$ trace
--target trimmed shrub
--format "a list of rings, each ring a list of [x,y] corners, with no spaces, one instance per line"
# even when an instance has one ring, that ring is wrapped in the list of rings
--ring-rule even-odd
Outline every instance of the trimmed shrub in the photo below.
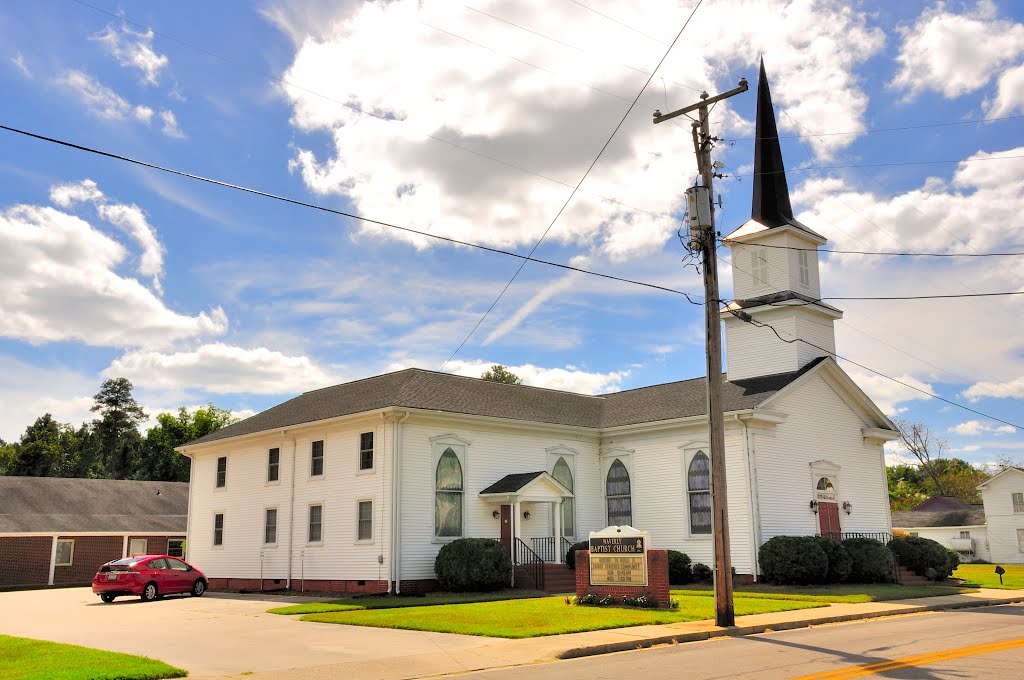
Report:
[[[852,538],[842,541],[842,545],[852,560],[852,569],[847,581],[859,583],[885,583],[894,581],[895,560],[891,551],[879,541],[868,538]]]
[[[961,562],[960,553],[952,549],[947,549],[949,559],[949,563],[947,569],[948,572],[946,576],[948,577],[952,576],[953,572],[958,568]]]
[[[571,569],[574,570],[576,565],[575,554],[577,550],[589,550],[589,541],[581,541],[574,544],[567,550],[565,560],[566,565]]]
[[[708,566],[701,563],[695,563],[692,567],[693,582],[704,583],[711,583],[713,580],[713,570]]]
[[[828,557],[815,538],[810,536],[775,536],[762,545],[758,553],[760,565],[766,579],[769,583],[804,585],[823,582],[828,575]]]
[[[894,538],[888,543],[888,547],[897,557],[900,564],[917,574],[932,580],[943,580],[951,573],[949,550],[935,541],[927,538],[910,536]]]
[[[673,550],[668,550],[667,552],[669,583],[673,585],[682,585],[690,583],[694,579],[690,557],[684,553]]]
[[[455,592],[496,590],[507,587],[511,584],[513,566],[509,556],[498,541],[482,538],[463,538],[444,545],[440,550],[435,561],[434,569],[441,589]]]
[[[847,580],[852,570],[852,560],[847,551],[839,541],[825,536],[816,536],[814,538],[818,545],[823,551],[828,559],[828,567],[824,583],[839,583]]]

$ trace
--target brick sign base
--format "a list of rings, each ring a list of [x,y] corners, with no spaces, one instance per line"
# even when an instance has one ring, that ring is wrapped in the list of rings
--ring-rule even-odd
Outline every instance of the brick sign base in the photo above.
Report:
[[[575,553],[576,561],[576,595],[579,599],[591,593],[599,598],[610,596],[620,600],[625,596],[636,598],[644,594],[661,608],[667,608],[670,602],[667,550],[647,550],[647,564],[648,586],[624,586],[590,585],[589,550],[580,550]]]

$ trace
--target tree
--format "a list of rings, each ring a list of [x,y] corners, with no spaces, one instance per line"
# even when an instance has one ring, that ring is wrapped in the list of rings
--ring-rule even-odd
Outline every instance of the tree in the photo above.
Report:
[[[495,382],[518,385],[524,381],[518,376],[510,371],[502,365],[492,365],[491,369],[485,372],[481,376],[482,379]]]
[[[170,413],[162,413],[157,416],[157,426],[149,429],[142,446],[138,464],[133,476],[134,479],[157,481],[189,481],[189,459],[175,452],[174,448],[210,433],[236,421],[228,411],[210,404],[191,413],[184,407],[179,408],[177,415]]]
[[[101,413],[101,418],[93,422],[101,459],[109,477],[116,479],[124,479],[130,477],[135,467],[141,442],[137,425],[147,417],[132,395],[133,384],[126,378],[112,378],[103,382],[99,393],[94,396],[94,405],[90,410]]]
[[[932,482],[934,495],[942,496],[949,495],[941,481],[937,468],[936,463],[948,449],[948,442],[933,435],[929,428],[925,424],[899,419],[895,419],[894,423],[898,428],[903,445],[918,461],[922,470]]]

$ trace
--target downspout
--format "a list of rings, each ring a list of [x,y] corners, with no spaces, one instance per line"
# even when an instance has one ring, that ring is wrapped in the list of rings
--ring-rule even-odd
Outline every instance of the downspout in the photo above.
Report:
[[[189,560],[188,548],[191,543],[191,526],[193,502],[194,476],[194,459],[192,455],[183,450],[178,453],[187,457],[190,461],[189,487],[188,498],[188,508],[186,518],[186,534],[185,549],[183,553],[183,559]],[[127,558],[128,546],[128,538],[126,535],[123,548],[123,556]]]
[[[290,589],[292,580],[293,550],[295,522],[294,515],[296,455],[296,439],[293,435],[291,439],[292,447],[291,457],[292,459],[289,504],[289,524],[288,547],[288,555],[286,589]],[[284,441],[287,435],[287,430],[282,430],[281,435]]]
[[[401,425],[409,418],[409,413],[405,412],[401,418],[391,417],[392,429],[392,491],[391,506],[390,577],[392,584],[392,591],[395,595],[402,593],[400,584],[401,578]]]
[[[762,533],[759,497],[759,488],[757,474],[756,457],[752,435],[746,421],[737,415],[736,419],[743,427],[750,488],[750,498],[752,529],[751,534],[752,576],[755,582],[758,580],[759,570],[758,550],[761,543]]]

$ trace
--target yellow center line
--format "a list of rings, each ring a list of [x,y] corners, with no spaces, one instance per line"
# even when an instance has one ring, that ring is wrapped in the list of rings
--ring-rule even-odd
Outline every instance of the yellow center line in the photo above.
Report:
[[[840,680],[879,673],[881,672],[975,655],[995,652],[1024,647],[1024,638],[1001,641],[913,656],[893,660],[801,677],[793,680]]]

